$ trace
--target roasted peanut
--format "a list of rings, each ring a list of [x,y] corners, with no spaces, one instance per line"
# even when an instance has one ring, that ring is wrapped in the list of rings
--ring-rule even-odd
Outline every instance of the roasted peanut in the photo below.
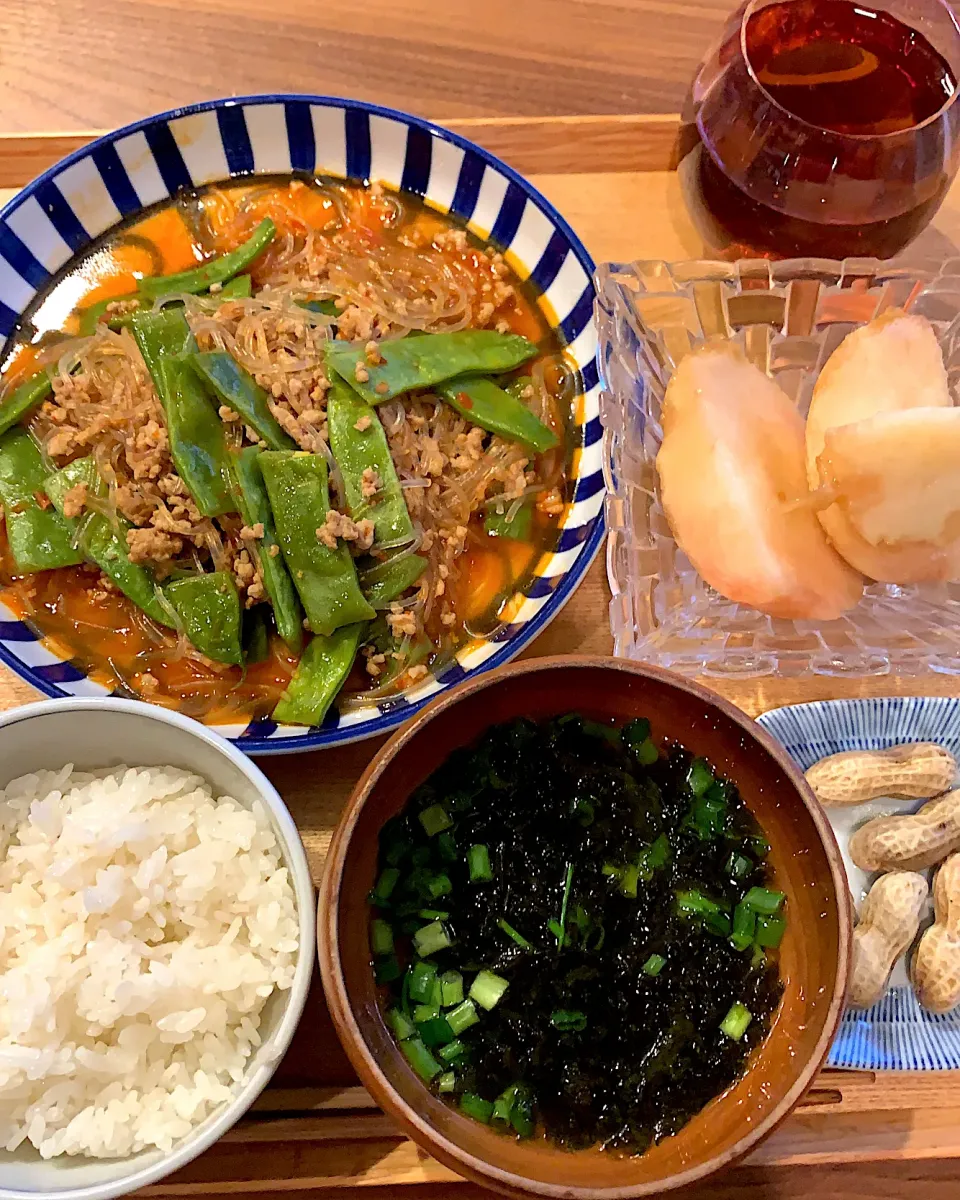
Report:
[[[927,802],[916,814],[881,817],[867,822],[854,833],[849,844],[850,857],[857,866],[866,871],[891,870],[917,871],[933,866],[960,848],[960,788]]]
[[[860,919],[853,936],[853,966],[847,1001],[852,1008],[869,1008],[883,995],[894,965],[916,936],[922,909],[928,893],[928,886],[923,876],[913,872],[893,872],[883,876],[875,882],[863,904]]]
[[[940,868],[935,878],[933,894],[936,921],[922,936],[914,962],[913,981],[919,1001],[928,1010],[935,1013],[944,1013],[955,1007],[960,1001],[960,854],[953,854]]]
[[[820,759],[804,775],[822,805],[854,805],[877,797],[908,798],[928,798],[940,794],[952,785],[956,776],[957,764],[952,754],[944,748],[933,743],[916,743],[896,746],[884,750],[843,752]]]

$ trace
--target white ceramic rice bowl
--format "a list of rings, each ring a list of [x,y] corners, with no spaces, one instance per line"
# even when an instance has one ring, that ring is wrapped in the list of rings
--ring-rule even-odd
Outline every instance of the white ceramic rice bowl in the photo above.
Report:
[[[232,1127],[265,1087],[289,1045],[303,1010],[313,971],[315,939],[315,902],[308,861],[295,824],[277,791],[248,757],[208,728],[178,714],[144,703],[108,698],[79,698],[33,703],[0,716],[0,788],[28,772],[55,769],[72,762],[78,770],[119,766],[173,766],[198,773],[209,783],[215,796],[228,795],[247,807],[259,798],[269,813],[294,890],[298,912],[300,949],[292,989],[272,995],[261,1017],[261,1043],[233,1100],[195,1127],[171,1152],[145,1151],[127,1158],[110,1160],[63,1156],[45,1161],[28,1145],[12,1153],[0,1151],[0,1200],[108,1200],[156,1182],[188,1163]]]

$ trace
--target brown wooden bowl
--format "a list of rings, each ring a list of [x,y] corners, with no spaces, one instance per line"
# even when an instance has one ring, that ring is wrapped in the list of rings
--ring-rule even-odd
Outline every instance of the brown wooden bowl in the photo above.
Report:
[[[832,830],[802,776],[781,747],[741,711],[704,688],[660,669],[617,659],[570,657],[524,661],[472,681],[440,697],[386,743],[360,780],[333,837],[320,890],[318,932],[321,975],[335,1026],[355,1069],[378,1103],[429,1153],[463,1176],[510,1195],[586,1200],[626,1200],[688,1185],[726,1166],[756,1147],[793,1109],[821,1066],[840,1020],[849,965],[851,921],[844,870]],[[752,1056],[747,1074],[675,1134],[639,1157],[622,1157],[596,1150],[569,1152],[540,1139],[518,1141],[467,1118],[430,1093],[408,1065],[382,1017],[368,950],[368,893],[375,879],[379,829],[454,749],[470,744],[490,725],[523,715],[539,720],[568,711],[619,721],[649,715],[655,740],[677,740],[734,780],[769,840],[777,887],[788,895],[789,923],[779,954],[785,992],[768,1037]]]

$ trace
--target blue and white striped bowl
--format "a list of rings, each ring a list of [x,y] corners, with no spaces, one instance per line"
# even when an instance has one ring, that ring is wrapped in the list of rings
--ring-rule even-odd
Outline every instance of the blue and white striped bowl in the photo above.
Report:
[[[149,118],[94,141],[41,175],[0,211],[0,338],[8,338],[36,294],[77,253],[122,219],[188,188],[237,176],[266,175],[299,171],[378,181],[422,196],[429,205],[466,221],[473,232],[505,249],[511,266],[535,288],[541,307],[581,374],[584,389],[575,406],[578,448],[573,463],[575,488],[553,553],[543,555],[517,614],[481,645],[468,646],[446,670],[403,697],[341,715],[332,712],[322,727],[308,730],[264,720],[216,728],[250,753],[280,753],[340,744],[387,732],[406,720],[436,693],[470,676],[506,663],[543,630],[571,595],[601,545],[603,496],[592,260],[570,227],[534,187],[489,152],[431,123],[400,112],[350,100],[297,95],[269,95],[206,102]],[[108,691],[49,648],[0,603],[0,660],[48,696],[103,695]]]
[[[857,749],[883,749],[906,742],[931,741],[946,747],[960,762],[960,699],[936,697],[882,697],[869,699],[814,702],[775,709],[761,715],[758,720],[786,749],[804,771],[826,755]],[[827,1060],[829,1066],[878,1070],[960,1070],[960,1008],[943,1015],[928,1014],[918,1003],[900,962],[895,969],[891,990],[870,1010],[846,1012]],[[851,829],[876,811],[910,811],[902,803],[884,808],[881,800],[853,810],[826,809],[843,853],[855,901],[859,903],[866,878],[847,858],[847,843]]]

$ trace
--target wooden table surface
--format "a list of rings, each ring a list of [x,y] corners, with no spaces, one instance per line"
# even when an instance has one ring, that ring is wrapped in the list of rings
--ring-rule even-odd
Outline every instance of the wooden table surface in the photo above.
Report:
[[[4,0],[0,5],[0,132],[112,128],[160,110],[207,98],[248,93],[298,91],[352,96],[438,118],[503,115],[547,115],[676,112],[699,59],[733,5],[732,0],[478,0],[250,0]]]

